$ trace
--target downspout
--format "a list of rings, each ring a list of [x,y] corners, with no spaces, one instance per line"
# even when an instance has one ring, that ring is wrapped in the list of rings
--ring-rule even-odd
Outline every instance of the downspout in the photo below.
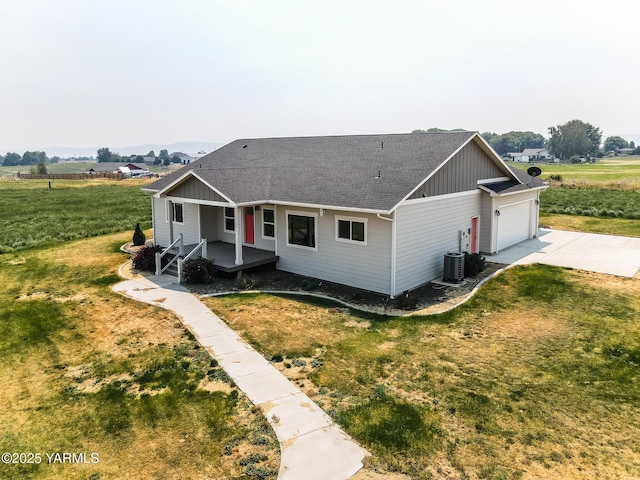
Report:
[[[391,222],[392,222],[391,233],[391,267],[390,290],[390,297],[391,299],[395,298],[396,282],[396,224],[396,211],[394,210],[392,214],[392,218],[387,217],[383,217],[380,213],[377,214],[377,218]]]

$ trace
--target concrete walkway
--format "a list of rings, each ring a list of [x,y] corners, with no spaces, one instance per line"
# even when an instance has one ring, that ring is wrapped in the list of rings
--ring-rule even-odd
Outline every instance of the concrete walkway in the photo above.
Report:
[[[546,229],[540,229],[538,238],[527,240],[504,250],[495,255],[486,257],[489,262],[508,264],[521,264],[540,263],[632,278],[640,268],[640,238]]]
[[[134,278],[114,285],[113,291],[142,302],[170,310],[180,317],[183,323],[197,338],[200,343],[218,362],[254,404],[260,406],[275,432],[281,447],[281,463],[278,478],[282,480],[346,480],[362,468],[362,460],[368,453],[339,428],[320,408],[232,330],[197,298],[175,282],[175,277],[167,276]]]

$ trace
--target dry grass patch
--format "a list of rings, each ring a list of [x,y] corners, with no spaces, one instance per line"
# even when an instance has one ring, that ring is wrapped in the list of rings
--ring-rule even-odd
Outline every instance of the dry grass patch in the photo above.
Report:
[[[470,302],[449,313],[429,317],[391,318],[351,315],[320,305],[263,295],[217,298],[208,305],[268,354],[288,351],[315,351],[304,366],[295,370],[283,367],[287,360],[275,364],[299,385],[372,453],[367,472],[400,472],[415,478],[634,478],[640,476],[640,420],[635,414],[640,406],[640,324],[640,281],[536,265],[511,269],[486,284]],[[352,326],[369,321],[367,329]],[[310,358],[322,360],[318,365],[309,364]]]
[[[273,433],[258,409],[254,408],[173,315],[161,309],[135,302],[113,293],[109,287],[119,280],[114,272],[127,257],[117,249],[130,236],[120,234],[96,238],[47,249],[34,250],[0,256],[0,281],[6,287],[0,294],[0,374],[5,381],[0,395],[0,452],[98,452],[100,461],[96,464],[36,465],[0,465],[0,478],[7,478],[138,478],[255,478],[261,471],[265,478],[276,478],[279,462],[278,444]]]

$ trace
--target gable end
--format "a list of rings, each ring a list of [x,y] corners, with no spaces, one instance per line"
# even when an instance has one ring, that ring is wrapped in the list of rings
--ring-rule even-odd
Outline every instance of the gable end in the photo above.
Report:
[[[166,197],[167,196],[192,199],[197,200],[211,201],[228,203],[228,200],[210,188],[201,181],[193,176],[190,177],[181,183],[170,189],[165,192]]]
[[[478,180],[497,178],[509,175],[484,152],[477,143],[471,141],[446,163],[407,199],[412,199],[456,193],[477,189]]]

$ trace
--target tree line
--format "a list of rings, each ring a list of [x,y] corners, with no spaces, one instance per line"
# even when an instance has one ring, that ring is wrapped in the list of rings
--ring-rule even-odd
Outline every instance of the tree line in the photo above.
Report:
[[[46,163],[56,163],[61,159],[57,157],[48,158],[45,152],[39,151],[26,151],[23,155],[13,152],[9,152],[3,156],[0,155],[0,165],[7,166],[28,166],[30,174],[48,174]]]
[[[502,134],[484,131],[481,135],[499,155],[506,156],[511,153],[520,153],[527,149],[547,149],[551,155],[563,161],[577,161],[581,158],[592,158],[601,157],[609,153],[616,153],[622,149],[634,149],[627,152],[636,155],[640,155],[640,147],[636,147],[633,141],[629,142],[619,136],[611,136],[606,138],[601,149],[602,131],[592,124],[575,119],[562,124],[554,126],[548,128],[549,138],[545,139],[542,135],[529,131],[513,131]],[[436,133],[450,131],[464,131],[461,129],[445,130],[437,128],[431,128],[427,130],[417,129],[412,133]]]
[[[171,163],[182,163],[182,158],[176,153],[170,155],[166,149],[160,150],[158,157],[153,150],[152,150],[144,156],[138,155],[123,156],[115,152],[111,152],[108,147],[97,149],[97,160],[99,163],[110,162],[120,162],[145,163],[146,158],[153,158],[153,165],[162,165],[167,166]]]

